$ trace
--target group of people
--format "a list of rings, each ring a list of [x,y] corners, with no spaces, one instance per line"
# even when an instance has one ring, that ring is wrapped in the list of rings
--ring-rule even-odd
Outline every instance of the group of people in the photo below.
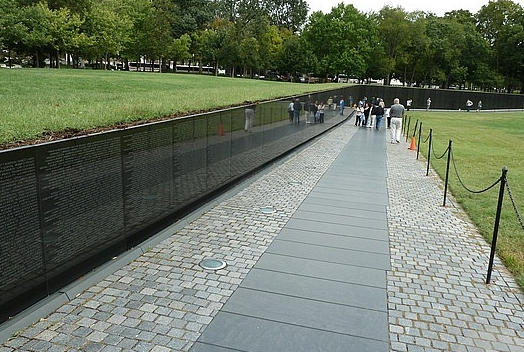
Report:
[[[370,102],[367,102],[367,98],[364,98],[358,102],[356,109],[355,126],[359,126],[369,128],[375,128],[376,130],[380,130],[384,118],[386,116],[387,126],[390,130],[390,143],[400,143],[402,124],[402,119],[404,116],[406,108],[401,104],[399,98],[395,98],[392,106],[386,109],[384,99],[373,97]],[[411,106],[411,101],[409,101],[409,106]]]
[[[387,117],[388,111],[385,106],[383,99],[373,97],[370,102],[367,102],[367,98],[365,97],[359,101],[356,107],[356,111],[355,126],[360,126],[370,128],[380,129],[384,116]]]

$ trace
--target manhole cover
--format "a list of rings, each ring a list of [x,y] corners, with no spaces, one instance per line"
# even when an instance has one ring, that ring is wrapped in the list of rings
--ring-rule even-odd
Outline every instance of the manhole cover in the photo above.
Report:
[[[269,206],[265,207],[260,208],[260,211],[263,213],[268,214],[276,212],[276,211],[273,207]]]
[[[210,270],[219,270],[225,268],[227,265],[225,261],[217,259],[203,259],[199,264],[203,269]]]

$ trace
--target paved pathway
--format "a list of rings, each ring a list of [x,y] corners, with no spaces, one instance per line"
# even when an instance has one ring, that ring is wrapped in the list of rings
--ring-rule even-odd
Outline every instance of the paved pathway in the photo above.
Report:
[[[306,200],[322,186],[321,178],[338,165],[336,159],[357,136],[370,136],[374,131],[354,127],[352,123],[347,123],[241,186],[238,192],[230,192],[216,200],[203,211],[190,217],[190,222],[178,224],[142,246],[135,259],[101,279],[27,328],[20,328],[13,338],[0,344],[0,352],[10,351],[138,351],[232,351],[209,342],[210,333],[231,309],[222,310],[239,295],[252,288],[239,285],[256,285],[267,268],[256,268],[262,254],[276,256],[271,246],[280,241],[279,235],[292,236],[295,230],[285,227],[300,216],[302,206],[314,206]],[[372,343],[368,350],[385,347],[392,351],[524,351],[524,297],[500,262],[496,261],[491,285],[484,284],[489,248],[460,210],[452,205],[442,208],[442,192],[438,178],[425,176],[425,163],[415,160],[415,152],[408,150],[406,142],[398,145],[385,144],[382,154],[387,151],[389,205],[387,209],[387,224],[389,231],[390,268],[381,267],[387,280],[384,316],[389,320],[389,345],[382,334],[381,326],[374,326],[359,337],[354,331],[334,331],[336,336],[362,339],[365,334]],[[228,268],[215,272],[204,271],[198,265],[201,258],[216,257],[227,261]],[[316,343],[292,351],[337,351],[328,344]],[[284,325],[303,327],[327,334],[331,328],[312,327],[302,321]],[[283,342],[291,336],[281,332],[277,335],[258,335],[258,341],[269,341],[278,337]],[[277,212],[267,214],[260,210],[272,206]],[[249,275],[259,275],[256,281],[243,280]],[[365,181],[357,178],[355,182],[365,188]],[[279,272],[283,284],[287,274]],[[250,351],[250,345],[245,345],[241,351]],[[263,321],[275,323],[271,316]],[[11,327],[3,326],[4,331],[12,331]],[[345,280],[336,280],[347,287]]]

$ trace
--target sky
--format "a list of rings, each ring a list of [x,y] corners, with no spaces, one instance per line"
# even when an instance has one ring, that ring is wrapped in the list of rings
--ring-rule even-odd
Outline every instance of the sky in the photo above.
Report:
[[[488,4],[489,0],[463,0],[459,1],[455,0],[305,0],[308,2],[311,12],[316,11],[321,11],[324,13],[329,13],[332,7],[336,7],[340,3],[351,4],[357,9],[362,12],[367,13],[372,11],[377,12],[385,6],[395,7],[399,6],[410,12],[418,10],[435,13],[438,16],[443,16],[445,12],[462,9],[475,13],[479,11],[481,7]],[[524,0],[513,0],[514,2],[524,6]]]

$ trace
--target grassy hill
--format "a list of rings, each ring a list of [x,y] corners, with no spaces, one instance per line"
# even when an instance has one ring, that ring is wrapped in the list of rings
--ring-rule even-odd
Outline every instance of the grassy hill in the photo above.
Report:
[[[336,88],[341,84],[306,84],[209,76],[194,74],[167,74],[136,72],[79,70],[63,69],[0,69],[0,143],[41,139],[43,134],[48,137],[59,131],[68,132],[105,127],[141,121],[182,115],[192,112],[213,110],[222,107],[235,106],[247,101],[259,101]]]

